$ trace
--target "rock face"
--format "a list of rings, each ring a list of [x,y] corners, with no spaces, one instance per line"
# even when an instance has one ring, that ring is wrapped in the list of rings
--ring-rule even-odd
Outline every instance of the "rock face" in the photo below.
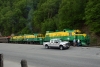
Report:
[[[100,36],[96,35],[94,32],[90,31],[89,27],[88,26],[84,26],[84,28],[83,26],[81,30],[90,36],[90,46],[100,46]]]

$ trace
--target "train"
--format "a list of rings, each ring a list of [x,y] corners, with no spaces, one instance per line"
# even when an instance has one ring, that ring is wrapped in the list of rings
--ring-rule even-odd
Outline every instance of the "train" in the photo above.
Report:
[[[51,40],[49,39],[59,38],[63,41],[69,41],[71,45],[73,45],[73,41],[75,38],[77,42],[78,38],[81,42],[81,45],[79,46],[88,46],[90,42],[90,39],[88,35],[84,33],[80,33],[82,32],[79,30],[75,30],[65,29],[61,31],[55,30],[57,31],[46,31],[46,33],[44,34],[36,33],[30,34],[16,35],[4,38],[6,39],[8,43],[20,43],[25,44],[23,43],[32,44],[43,44],[43,42],[47,42]],[[4,42],[1,37],[0,40],[1,41],[3,41]]]
[[[12,36],[11,37],[9,41],[11,42],[9,43],[21,43],[34,44],[42,44],[42,40],[44,39],[44,35],[39,33],[35,33],[33,34],[26,34],[22,35]]]
[[[0,37],[0,43],[9,43],[10,41],[10,37],[9,36],[7,37]]]
[[[81,45],[79,46],[88,46],[90,43],[90,39],[89,35],[85,34],[86,33],[81,33],[81,31],[79,30],[74,30],[64,29],[63,31],[59,31],[53,32],[47,31],[45,35],[44,41],[51,41],[49,40],[55,38],[59,38],[63,41],[69,41],[71,45],[73,45],[73,41],[75,38],[77,42],[78,38],[81,42]]]

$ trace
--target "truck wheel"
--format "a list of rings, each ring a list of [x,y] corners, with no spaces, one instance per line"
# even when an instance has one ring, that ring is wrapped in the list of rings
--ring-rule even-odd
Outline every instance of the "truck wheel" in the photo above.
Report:
[[[44,46],[46,47],[44,48],[49,49],[49,46],[47,45]]]
[[[65,45],[68,47],[65,49],[69,49],[70,45],[69,44]]]
[[[68,49],[69,49],[69,47],[65,48]]]
[[[65,48],[62,46],[59,47],[61,51],[62,50]]]

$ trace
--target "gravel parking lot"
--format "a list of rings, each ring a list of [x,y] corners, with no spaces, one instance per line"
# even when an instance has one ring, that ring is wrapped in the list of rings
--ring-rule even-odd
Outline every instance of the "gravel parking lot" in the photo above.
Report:
[[[17,62],[15,63],[20,63],[21,59],[26,59],[28,63],[28,65],[30,65],[36,67],[100,67],[100,48],[94,47],[75,47],[71,46],[68,50],[50,49],[46,49],[42,46],[44,45],[36,45],[20,44],[12,44],[4,43],[0,43],[0,53],[3,53],[4,55],[4,59],[8,61]]]

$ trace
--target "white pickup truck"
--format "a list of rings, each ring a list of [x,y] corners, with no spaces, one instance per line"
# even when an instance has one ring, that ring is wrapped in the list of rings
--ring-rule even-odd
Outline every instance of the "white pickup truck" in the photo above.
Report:
[[[43,42],[43,46],[48,49],[52,47],[55,47],[61,49],[59,50],[68,49],[70,47],[70,43],[67,41],[62,41],[59,39],[51,39],[50,42]]]

